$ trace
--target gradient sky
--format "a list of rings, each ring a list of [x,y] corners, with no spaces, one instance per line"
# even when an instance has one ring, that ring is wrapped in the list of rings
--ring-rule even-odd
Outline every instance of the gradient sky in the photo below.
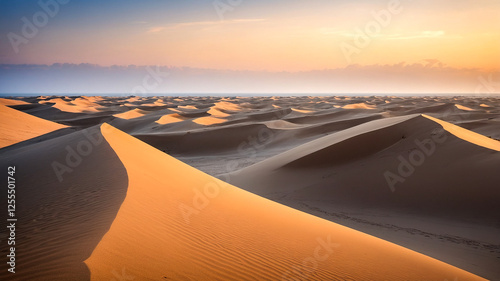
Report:
[[[162,65],[205,69],[264,72],[297,72],[330,69],[346,69],[349,65],[368,66],[391,66],[420,64],[450,72],[462,71],[464,75],[472,71],[484,76],[497,75],[500,68],[500,1],[496,0],[367,0],[347,1],[325,0],[231,0],[182,0],[178,1],[160,0],[129,0],[87,1],[69,0],[67,4],[59,4],[59,11],[26,42],[18,45],[18,54],[10,41],[13,33],[22,37],[23,16],[33,23],[33,16],[43,10],[38,1],[4,0],[0,2],[0,64],[21,64],[88,63],[102,66],[121,65]],[[227,9],[222,13],[217,11],[214,2]],[[377,23],[375,14],[386,16]],[[372,34],[359,36],[369,28]],[[40,1],[48,3],[56,0]]]

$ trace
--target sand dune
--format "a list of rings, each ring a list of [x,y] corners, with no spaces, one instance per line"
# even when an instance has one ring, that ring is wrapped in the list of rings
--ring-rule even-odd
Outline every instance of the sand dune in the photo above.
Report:
[[[424,204],[430,209],[437,209],[450,212],[452,206],[470,214],[480,211],[482,215],[495,217],[494,210],[500,210],[493,201],[500,197],[500,191],[489,189],[497,177],[493,171],[496,163],[500,164],[500,154],[491,151],[498,151],[499,141],[493,140],[428,116],[412,115],[372,121],[310,142],[237,172],[232,177],[232,182],[253,192],[266,196],[292,193],[306,185],[312,188],[318,182],[325,182],[322,186],[335,184],[336,188],[329,190],[331,197],[338,201],[380,205],[385,204],[389,205],[420,206]],[[398,196],[398,203],[386,195],[392,191],[384,177],[385,171],[397,171],[399,159],[408,159],[411,152],[417,149],[425,151],[424,143],[431,149],[432,145],[426,141],[436,135],[443,134],[442,138],[446,140],[446,146],[437,149],[441,143],[435,142],[433,151],[416,160],[425,161],[425,165],[414,169],[422,175],[418,177],[409,177],[398,184],[405,187]],[[482,161],[473,165],[462,165],[436,174],[435,167],[449,165],[444,163],[466,161],[468,155],[483,156]],[[366,165],[364,177],[353,179],[353,173],[343,169],[355,170],[352,165]],[[426,201],[429,196],[443,196],[447,199]],[[474,175],[485,179],[480,183],[467,178]],[[438,131],[441,126],[455,135],[447,135]],[[326,192],[311,192],[320,199]],[[370,183],[371,190],[365,190],[363,182]],[[360,182],[359,188],[353,189],[354,182]],[[338,175],[325,177],[325,173],[333,173]],[[393,152],[393,159],[384,159]],[[441,190],[436,190],[433,186],[441,186]],[[463,198],[468,198],[467,204],[462,202]],[[433,156],[442,153],[446,156]],[[470,190],[471,185],[476,187]]]
[[[26,140],[60,129],[65,128],[66,126],[42,119],[16,110],[0,104],[0,118],[2,121],[0,131],[2,132],[0,136],[0,148],[1,148]]]
[[[313,112],[312,110],[306,110],[300,109],[292,108],[291,107],[292,111],[300,113],[307,113],[305,114]]]
[[[230,116],[230,114],[223,112],[216,107],[211,107],[210,110],[207,111],[208,114],[210,114],[215,117],[220,117],[222,118]]]
[[[178,114],[168,114],[170,115],[165,115],[160,118],[159,120],[155,121],[156,123],[161,124],[167,124],[179,122],[186,120],[187,118],[184,117]]]
[[[428,118],[441,125],[444,129],[457,137],[462,139],[468,142],[493,150],[500,151],[500,141],[494,140],[485,136],[471,131],[441,120],[432,117],[427,115],[422,115],[427,118]]]
[[[209,126],[210,125],[220,124],[225,122],[228,120],[224,119],[215,117],[206,116],[208,117],[201,117],[193,120],[193,122],[197,123],[197,124]]]
[[[125,112],[113,115],[115,117],[123,119],[132,119],[136,118],[141,117],[147,114],[149,112],[139,109],[136,108]]]
[[[353,279],[418,280],[442,280],[456,277],[471,280],[483,280],[478,277],[438,261],[376,238],[297,211],[264,199],[212,178],[109,126],[103,125],[101,129],[106,139],[125,166],[129,179],[127,195],[109,230],[85,262],[90,270],[92,280],[107,280],[115,277],[113,273],[125,269],[127,276],[142,279],[153,279],[196,280],[207,279],[268,280],[300,278],[323,280],[344,279],[348,277]]]
[[[134,96],[132,97],[131,97],[125,100],[127,102],[132,103],[137,102],[142,100],[142,98],[140,97]]]
[[[80,98],[70,101],[63,100],[62,98],[55,98],[47,100],[40,101],[41,104],[55,103],[51,106],[62,111],[74,113],[96,112],[98,111],[97,107],[99,107],[98,105],[85,99]]]
[[[496,249],[487,254],[474,252],[474,259],[454,259],[450,254],[453,250],[437,252],[422,245],[413,244],[414,248],[442,259],[450,259],[463,268],[478,271],[490,276],[499,276],[492,266],[498,255],[498,250],[491,242],[485,243],[482,233],[493,223],[499,219],[500,208],[497,203],[500,198],[500,190],[493,188],[500,179],[496,170],[500,165],[499,142],[455,126],[428,116],[413,115],[373,121],[318,139],[228,175],[232,183],[249,191],[308,212],[315,210],[315,214],[322,214],[331,219],[329,208],[336,206],[346,206],[358,214],[362,210],[386,210],[387,216],[395,213],[421,216],[446,217],[455,221],[475,220],[476,230],[464,230],[462,247],[467,247],[468,240],[480,245],[485,244],[484,249]],[[489,268],[475,266],[478,259],[484,264],[490,264]],[[420,225],[416,221],[410,228],[418,229]],[[439,131],[443,126],[446,131]],[[381,234],[376,230],[370,229],[376,233]]]
[[[182,110],[186,109],[191,110],[197,110],[199,109],[192,105],[187,105],[185,106],[178,106],[177,108]]]
[[[237,104],[231,102],[223,101],[222,101],[220,102],[215,103],[215,108],[222,109],[222,110],[235,111],[240,111],[242,107]]]
[[[23,105],[30,104],[26,102],[21,100],[10,99],[0,98],[0,105],[10,106],[15,105]]]
[[[500,113],[499,100],[493,97],[304,97],[66,97],[48,96],[44,97],[23,97],[0,101],[10,105],[0,107],[3,135],[11,135],[13,145],[0,148],[0,169],[13,164],[18,165],[19,219],[22,223],[18,233],[18,280],[196,280],[480,280],[471,273],[493,280],[499,280],[498,260],[500,256],[500,215],[499,166]],[[53,170],[55,161],[66,166],[63,170]],[[224,179],[224,183],[198,170]],[[165,152],[196,168],[188,167]],[[0,280],[9,278],[3,270]]]
[[[303,125],[297,124],[296,124],[282,120],[276,120],[272,121],[268,121],[264,123],[267,127],[271,129],[284,130],[291,130],[304,127]]]
[[[470,111],[474,111],[474,109],[464,106],[458,104],[454,105],[459,109],[461,110]]]
[[[342,107],[342,108],[347,109],[375,109],[375,106],[372,106],[365,103],[358,103],[356,104],[349,104]]]
[[[99,241],[109,228],[125,196],[127,189],[127,176],[126,171],[114,152],[104,140],[98,126],[51,139],[40,139],[27,145],[7,147],[0,150],[0,167],[7,172],[7,166],[16,165],[15,177],[17,182],[16,194],[16,216],[17,220],[16,235],[16,273],[12,274],[5,269],[0,272],[0,280],[90,280],[90,273],[83,261],[88,258]],[[7,195],[7,185],[2,185],[1,191]],[[1,179],[6,182],[8,173],[4,173]],[[11,115],[8,120],[14,121],[18,116]],[[0,217],[5,221],[6,212]]]

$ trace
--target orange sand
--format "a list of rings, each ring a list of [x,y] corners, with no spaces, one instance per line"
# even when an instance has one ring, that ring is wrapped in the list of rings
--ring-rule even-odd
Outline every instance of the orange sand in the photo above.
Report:
[[[305,280],[451,280],[485,280],[467,272],[396,245],[278,204],[242,190],[207,175],[104,123],[101,127],[103,135],[125,166],[129,178],[127,195],[118,212],[109,230],[85,262],[89,268],[92,280],[111,280],[121,273],[137,280],[289,280],[296,277]]]
[[[2,120],[0,130],[2,132],[0,135],[0,148],[1,148],[26,140],[63,128],[68,127],[63,125],[33,116],[0,104],[0,119]]]

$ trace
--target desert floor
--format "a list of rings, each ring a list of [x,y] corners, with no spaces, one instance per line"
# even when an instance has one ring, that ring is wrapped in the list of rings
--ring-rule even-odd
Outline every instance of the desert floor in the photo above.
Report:
[[[380,96],[278,97],[91,97],[39,96],[0,98],[0,163],[2,183],[15,181],[15,193],[4,183],[1,194],[15,194],[15,273],[8,272],[9,232],[1,235],[2,280],[482,280],[500,280],[500,99],[496,97],[384,97]],[[2,199],[2,221],[8,221],[7,200]],[[15,167],[15,173],[8,174],[9,167]]]

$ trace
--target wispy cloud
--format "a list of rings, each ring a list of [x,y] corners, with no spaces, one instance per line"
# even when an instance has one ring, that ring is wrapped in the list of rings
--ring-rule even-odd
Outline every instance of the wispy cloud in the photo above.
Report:
[[[387,36],[387,39],[400,40],[416,39],[427,38],[437,38],[446,36],[446,32],[442,30],[438,30],[436,31],[422,31],[419,33],[404,35],[396,34],[391,36]]]
[[[165,30],[166,27],[158,26],[157,27],[153,27],[149,28],[150,29],[146,32],[149,33],[157,33],[162,31]]]
[[[186,27],[198,27],[217,26],[232,25],[248,23],[264,22],[267,19],[258,18],[253,19],[237,19],[221,21],[201,21],[191,22],[175,23],[166,25],[150,27],[147,31],[147,33],[156,33],[161,31],[174,29]]]
[[[447,36],[445,31],[441,30],[434,31],[422,31],[418,33],[403,34],[395,33],[397,34],[391,33],[386,33],[370,34],[370,37],[376,37],[384,39],[400,40],[426,38],[435,38]],[[346,37],[359,37],[363,31],[359,29],[353,30],[343,30],[327,28],[321,28],[320,32],[325,35],[334,35]]]

